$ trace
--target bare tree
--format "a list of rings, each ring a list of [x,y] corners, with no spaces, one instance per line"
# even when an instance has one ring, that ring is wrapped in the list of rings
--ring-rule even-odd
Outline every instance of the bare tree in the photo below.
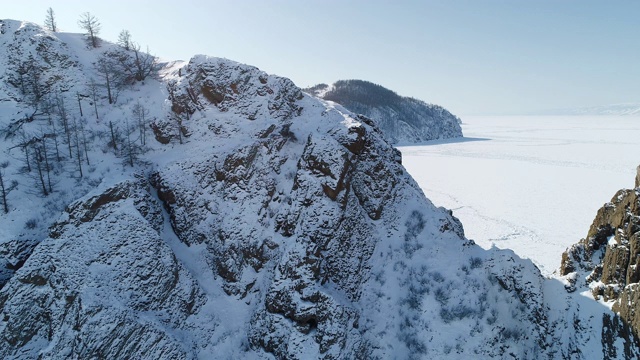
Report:
[[[80,139],[82,143],[83,148],[87,165],[90,165],[90,161],[89,159],[88,152],[89,144],[87,139],[86,120],[82,118],[78,121],[77,125],[79,128],[81,139]]]
[[[22,167],[20,172],[28,173],[32,171],[31,162],[30,147],[31,143],[31,139],[24,130],[25,129],[21,129],[18,133],[19,139],[19,143],[10,149],[16,148],[20,148],[24,155],[23,163],[24,161],[24,167]]]
[[[47,29],[53,32],[57,32],[58,31],[57,24],[55,20],[54,12],[52,8],[50,6],[47,10],[47,13],[44,24]]]
[[[16,180],[14,180],[7,184],[4,172],[4,169],[8,168],[9,162],[7,161],[0,163],[0,195],[2,198],[3,208],[5,213],[9,212],[8,202],[7,198],[10,192],[16,188],[18,184]]]
[[[146,52],[141,52],[139,44],[133,44],[131,48],[134,54],[133,65],[133,72],[135,80],[140,81],[144,81],[148,77],[155,74],[157,72],[158,68],[157,58],[149,53],[149,49],[147,48]]]
[[[109,126],[111,141],[109,142],[109,146],[110,146],[115,150],[113,151],[117,153],[118,148],[117,146],[119,138],[119,133],[117,128],[114,128],[112,121],[109,121]]]
[[[96,119],[99,120],[98,107],[97,108],[98,94],[98,86],[94,79],[92,78],[90,79],[89,88],[89,95],[93,103]]]
[[[47,116],[47,131],[41,131],[43,138],[53,139],[57,162],[61,161],[59,150],[57,135],[58,135],[55,125],[55,121],[53,121],[53,116],[56,108],[56,104],[50,93],[48,94],[44,102],[43,100],[43,111]]]
[[[42,150],[42,155],[44,159],[44,164],[47,177],[47,181],[49,193],[53,193],[51,175],[52,167],[49,161],[50,152],[48,143],[48,139],[55,138],[55,134],[48,133],[42,128],[41,128],[39,137],[40,141],[40,146]]]
[[[24,121],[29,122],[33,121],[36,115],[42,115],[39,112],[47,97],[51,91],[52,83],[45,81],[43,75],[47,71],[43,67],[38,65],[37,61],[30,54],[24,61],[20,61],[13,69],[13,72],[8,73],[7,81],[19,89],[23,97],[24,102],[32,108],[31,114],[25,114]]]
[[[112,64],[116,66],[118,73],[120,73],[124,81],[132,84],[136,81],[144,81],[148,76],[153,76],[157,73],[158,67],[157,58],[149,53],[149,50],[145,51],[142,51],[139,44],[131,42],[129,51],[125,51],[124,48],[117,50],[113,50],[105,53],[105,57],[109,59]]]
[[[20,147],[24,151],[26,166],[22,171],[29,173],[29,175],[35,182],[35,187],[41,189],[40,193],[44,196],[48,196],[50,192],[47,188],[45,180],[45,173],[47,170],[47,166],[48,160],[45,159],[44,152],[42,145],[42,139],[36,136],[24,134],[22,134],[22,141],[13,147],[12,148]],[[35,172],[30,171],[35,168]]]
[[[99,47],[100,39],[97,37],[101,29],[101,25],[97,18],[93,15],[88,12],[84,12],[80,17],[78,23],[81,28],[86,31],[88,38],[89,45],[94,48]]]
[[[85,95],[83,95],[78,92],[76,92],[76,97],[78,104],[80,115],[81,117],[84,116],[82,108],[82,103],[81,101],[83,97],[88,97]]]
[[[69,157],[71,158],[73,157],[72,150],[71,133],[71,129],[69,119],[64,101],[64,99],[61,95],[57,94],[56,97],[56,103],[60,120],[64,130],[68,147],[69,153]]]
[[[37,172],[37,177],[38,181],[41,186],[42,190],[42,195],[46,196],[50,195],[45,182],[44,175],[46,170],[45,163],[45,159],[42,148],[36,144],[34,144],[34,155],[35,165]]]
[[[84,177],[83,176],[82,163],[82,155],[80,147],[79,127],[75,117],[73,117],[73,128],[75,141],[74,145],[76,152],[76,156],[77,162],[80,178]]]
[[[58,138],[58,134],[57,130],[55,126],[55,122],[51,121],[49,124],[50,129],[46,136],[47,137],[53,139],[56,156],[57,163],[61,162],[61,158],[59,150]]]
[[[125,133],[126,139],[124,143],[124,151],[129,164],[132,168],[134,165],[134,160],[137,160],[138,147],[135,144],[135,139],[133,139],[133,135],[136,131],[136,126],[131,126],[127,118],[125,116]]]
[[[139,99],[132,109],[132,113],[137,123],[139,134],[139,139],[142,146],[146,145],[146,131],[149,124],[150,116],[150,111],[141,104]]]
[[[127,30],[122,30],[119,34],[117,44],[121,46],[124,50],[128,51],[131,50],[132,44],[131,35],[129,31]]]
[[[109,104],[113,104],[116,103],[120,91],[124,88],[127,83],[126,77],[119,64],[118,55],[111,52],[105,52],[94,65],[97,71],[99,76],[103,82],[103,86],[107,89],[107,96]]]

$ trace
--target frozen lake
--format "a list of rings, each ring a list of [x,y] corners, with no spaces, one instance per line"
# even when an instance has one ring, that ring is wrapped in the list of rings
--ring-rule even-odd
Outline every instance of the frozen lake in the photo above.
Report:
[[[640,117],[588,117],[584,116],[544,117],[527,116],[523,117],[464,117],[462,127],[465,139],[431,142],[421,146],[399,147],[403,155],[403,163],[433,204],[450,208],[463,223],[467,237],[486,248],[493,246],[512,249],[519,255],[530,259],[539,266],[544,274],[549,274],[559,267],[562,252],[570,245],[585,237],[598,209],[612,198],[618,189],[633,187],[636,169],[640,162]]]

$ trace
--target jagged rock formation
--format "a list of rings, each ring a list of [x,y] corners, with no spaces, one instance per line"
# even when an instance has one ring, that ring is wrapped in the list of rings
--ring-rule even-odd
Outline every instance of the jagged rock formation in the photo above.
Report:
[[[612,199],[599,210],[590,228],[586,238],[571,247],[563,254],[560,274],[566,277],[568,291],[574,291],[578,288],[589,288],[594,298],[609,303],[618,316],[605,320],[609,325],[605,327],[615,329],[626,339],[637,342],[640,329],[640,315],[636,310],[640,304],[640,269],[638,262],[640,254],[640,166],[635,181],[635,189],[624,189],[617,192]],[[638,355],[637,350],[626,349],[627,359]]]
[[[363,114],[372,119],[390,141],[397,144],[408,144],[419,143],[431,140],[463,137],[460,125],[460,119],[442,107],[437,105],[429,104],[413,98],[399,96],[394,92],[379,85],[360,80],[341,80],[331,85],[321,84],[304,90],[309,93],[326,100],[337,102],[353,112]]]
[[[163,219],[158,202],[154,200],[144,180],[123,182],[101,193],[70,205],[61,220],[52,227],[50,239],[40,244],[26,263],[0,293],[0,306],[3,310],[2,332],[3,342],[0,352],[3,358],[21,357],[72,358],[161,358],[186,359],[189,350],[181,339],[165,331],[168,326],[179,330],[188,326],[188,316],[198,311],[205,300],[204,295],[183,265],[179,263],[169,246],[160,236]]]
[[[56,201],[65,203],[53,224],[43,215],[33,227],[45,233],[7,226],[22,214],[18,208],[3,216],[1,253],[7,268],[0,293],[0,357],[10,359],[52,358],[165,359],[225,358],[265,359],[506,358],[531,359],[550,358],[579,359],[602,353],[605,357],[638,350],[630,337],[620,339],[616,320],[602,324],[602,315],[610,310],[590,307],[571,294],[558,295],[556,281],[544,279],[534,265],[505,250],[484,250],[465,238],[462,226],[449,210],[433,206],[402,166],[400,153],[390,145],[372,120],[306,94],[289,80],[267,74],[254,67],[219,58],[196,56],[188,63],[168,63],[159,71],[159,78],[124,90],[117,105],[102,103],[102,119],[86,123],[97,134],[105,133],[112,123],[123,126],[135,96],[145,95],[156,139],[140,152],[137,166],[119,165],[107,140],[95,136],[91,154],[100,153],[99,161],[84,178],[56,178],[74,191],[54,191],[48,198],[24,195],[35,210]],[[33,34],[54,37],[76,62],[58,71],[69,74],[71,94],[95,73],[89,66],[96,50],[64,45],[80,39],[69,34],[54,35],[41,29]],[[3,129],[19,120],[29,106],[19,97],[4,102],[11,116],[0,118]],[[16,36],[16,30],[33,24],[3,21],[3,36]],[[49,118],[36,116],[20,125],[28,130],[47,124]],[[4,78],[3,93],[20,92]]]

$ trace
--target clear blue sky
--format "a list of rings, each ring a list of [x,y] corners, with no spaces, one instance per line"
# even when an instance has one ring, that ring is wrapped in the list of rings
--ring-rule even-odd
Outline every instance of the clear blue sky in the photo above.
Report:
[[[171,0],[112,0],[108,1],[72,0],[39,0],[3,1],[0,17],[42,23],[48,6],[55,10],[59,27],[65,31],[80,32],[76,22],[82,12],[89,11],[101,20],[103,39],[115,41],[120,30],[128,28],[135,40],[162,58],[187,60],[194,54],[200,53],[227,58],[254,65],[268,72],[288,77],[301,87],[344,79],[364,79],[380,84],[399,93],[442,105],[456,114],[514,114],[554,108],[575,107],[640,101],[640,1],[632,0],[417,0],[413,1],[349,0]]]

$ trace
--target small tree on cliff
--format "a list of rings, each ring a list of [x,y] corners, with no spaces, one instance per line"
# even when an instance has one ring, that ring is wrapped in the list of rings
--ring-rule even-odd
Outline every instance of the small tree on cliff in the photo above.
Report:
[[[50,6],[47,10],[47,13],[44,24],[47,29],[53,32],[57,32],[58,31],[57,24],[55,18],[53,9]]]
[[[95,48],[99,47],[99,43],[100,39],[98,37],[101,27],[100,23],[96,17],[88,12],[84,12],[81,16],[78,22],[79,26],[86,31],[86,35],[88,36],[88,42],[91,47]]]
[[[17,187],[18,183],[14,180],[8,183],[5,177],[4,169],[6,169],[9,164],[7,161],[0,163],[0,195],[2,199],[2,203],[4,212],[8,214],[9,210],[7,198],[9,193]]]

